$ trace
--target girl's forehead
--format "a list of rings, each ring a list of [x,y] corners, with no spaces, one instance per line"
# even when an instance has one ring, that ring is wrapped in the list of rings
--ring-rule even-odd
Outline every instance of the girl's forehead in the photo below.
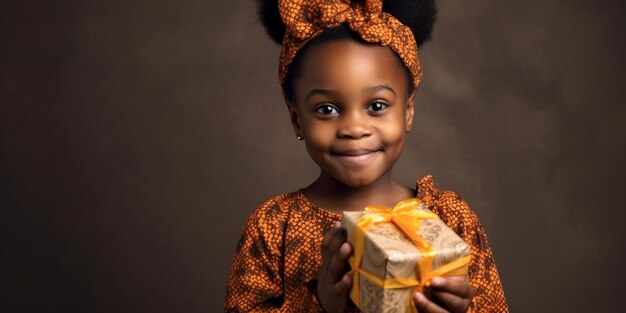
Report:
[[[374,86],[385,85],[389,86],[393,89],[405,89],[407,84],[405,75],[402,67],[404,66],[395,54],[390,48],[374,44],[363,43],[352,40],[339,40],[311,46],[303,57],[301,71],[296,83],[296,89],[323,88],[331,88],[335,89],[348,88],[362,89]]]
[[[303,61],[304,65],[321,65],[328,62],[360,62],[393,63],[397,58],[394,51],[389,48],[376,44],[371,44],[348,39],[344,39],[334,41],[326,42],[314,45],[305,53]]]

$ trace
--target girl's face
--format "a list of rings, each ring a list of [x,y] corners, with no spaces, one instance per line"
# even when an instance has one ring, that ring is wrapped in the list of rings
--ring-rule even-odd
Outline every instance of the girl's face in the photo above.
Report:
[[[366,44],[350,40],[340,40],[309,47],[301,61],[300,75],[294,82],[294,101],[288,105],[293,125],[297,135],[304,137],[308,152],[321,169],[322,173],[328,175],[350,187],[362,187],[370,185],[391,173],[391,168],[399,157],[404,147],[405,134],[411,130],[414,108],[413,103],[415,92],[407,93],[407,79],[401,63],[390,48],[378,45]]]

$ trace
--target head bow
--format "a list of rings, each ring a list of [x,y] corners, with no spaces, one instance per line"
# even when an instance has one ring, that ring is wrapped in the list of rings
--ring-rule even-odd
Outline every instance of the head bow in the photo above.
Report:
[[[417,45],[410,29],[391,15],[382,11],[382,0],[366,0],[361,4],[351,4],[349,0],[279,0],[279,11],[282,19],[286,26],[279,63],[279,76],[280,82],[283,87],[289,66],[300,49],[305,46],[307,42],[321,34],[324,30],[338,26],[345,23],[364,40],[371,43],[378,43],[383,46],[389,46],[400,58],[412,75],[414,86],[418,85],[421,79],[421,70],[418,58]]]

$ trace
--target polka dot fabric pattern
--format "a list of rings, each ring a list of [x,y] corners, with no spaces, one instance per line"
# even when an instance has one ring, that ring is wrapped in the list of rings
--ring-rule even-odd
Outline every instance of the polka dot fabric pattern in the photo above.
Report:
[[[382,0],[366,0],[361,4],[350,4],[350,1],[336,0],[279,0],[279,11],[286,28],[279,63],[279,78],[281,86],[284,86],[285,79],[291,62],[306,43],[320,34],[326,29],[333,28],[345,23],[364,40],[371,43],[377,43],[383,46],[389,46],[398,55],[410,72],[413,78],[415,87],[419,84],[421,77],[421,68],[419,63],[417,45],[411,30],[391,15],[382,11]]]
[[[322,312],[315,295],[316,278],[321,262],[321,242],[325,232],[332,228],[334,223],[341,220],[341,215],[330,212],[316,206],[300,190],[274,197],[257,208],[251,215],[245,225],[235,253],[226,293],[225,312]],[[417,183],[417,197],[422,201],[470,245],[472,260],[469,271],[469,280],[474,292],[474,296],[468,312],[508,312],[505,297],[490,247],[485,233],[476,215],[455,192],[438,190],[435,186],[431,175],[421,178]],[[350,302],[345,312],[360,312],[357,308]]]

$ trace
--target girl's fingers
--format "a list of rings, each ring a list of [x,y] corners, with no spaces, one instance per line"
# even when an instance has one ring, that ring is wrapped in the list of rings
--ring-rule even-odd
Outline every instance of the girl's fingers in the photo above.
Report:
[[[431,282],[431,286],[434,292],[442,291],[448,293],[455,295],[461,298],[471,299],[472,295],[472,291],[471,287],[468,283],[467,276],[452,276],[448,277],[439,277],[433,278]]]
[[[317,276],[317,296],[322,307],[330,311],[343,311],[347,297],[347,293],[352,283],[351,278],[344,274],[345,272],[344,268],[347,258],[351,251],[350,245],[346,243],[346,230],[342,229],[340,223],[336,223],[334,227],[326,233],[322,241],[322,263]]]
[[[339,223],[337,223],[328,233],[329,236],[328,241],[325,246],[327,250],[331,250],[333,245],[337,243],[335,242],[342,239],[346,233],[345,229],[341,227]]]
[[[437,299],[435,300],[440,304],[446,308],[453,312],[465,312],[470,303],[471,300],[467,298],[462,298],[457,295],[446,292],[440,291],[432,291],[432,296]]]
[[[336,236],[340,228],[340,224],[338,221],[324,236],[321,244],[322,254],[323,257],[326,257],[327,252],[329,251],[329,247],[331,243]]]
[[[323,238],[321,245],[322,264],[321,265],[319,272],[322,273],[326,273],[328,254],[328,247],[330,243],[334,237],[337,230],[336,228],[332,228],[327,232]]]
[[[341,279],[336,283],[334,287],[337,294],[342,295],[346,295],[352,284],[352,280],[350,276],[346,275],[343,275]]]
[[[472,290],[467,280],[467,276],[452,276],[450,277],[440,277],[434,278],[431,282],[431,288],[432,294],[436,301],[444,306],[454,312],[465,312],[471,302],[472,296]]]
[[[350,246],[344,247],[343,246],[346,240],[347,234],[345,229],[341,228],[338,221],[332,229],[327,232],[322,241],[322,258],[323,256],[322,264],[319,271],[322,275],[322,279],[327,281],[333,284],[337,283],[345,272],[344,270],[345,262],[351,250]]]
[[[344,242],[340,247],[335,255],[331,257],[331,258],[328,264],[327,271],[330,276],[338,280],[345,274],[346,268],[346,262],[349,256],[352,251],[350,244]]]
[[[432,313],[447,313],[448,311],[442,308],[430,300],[423,294],[419,292],[417,292],[414,296],[414,301],[419,312],[423,313],[427,312]]]
[[[343,243],[346,241],[347,233],[344,228],[339,228],[335,233],[333,237],[326,248],[326,255],[322,255],[328,260],[330,260],[338,251]]]

